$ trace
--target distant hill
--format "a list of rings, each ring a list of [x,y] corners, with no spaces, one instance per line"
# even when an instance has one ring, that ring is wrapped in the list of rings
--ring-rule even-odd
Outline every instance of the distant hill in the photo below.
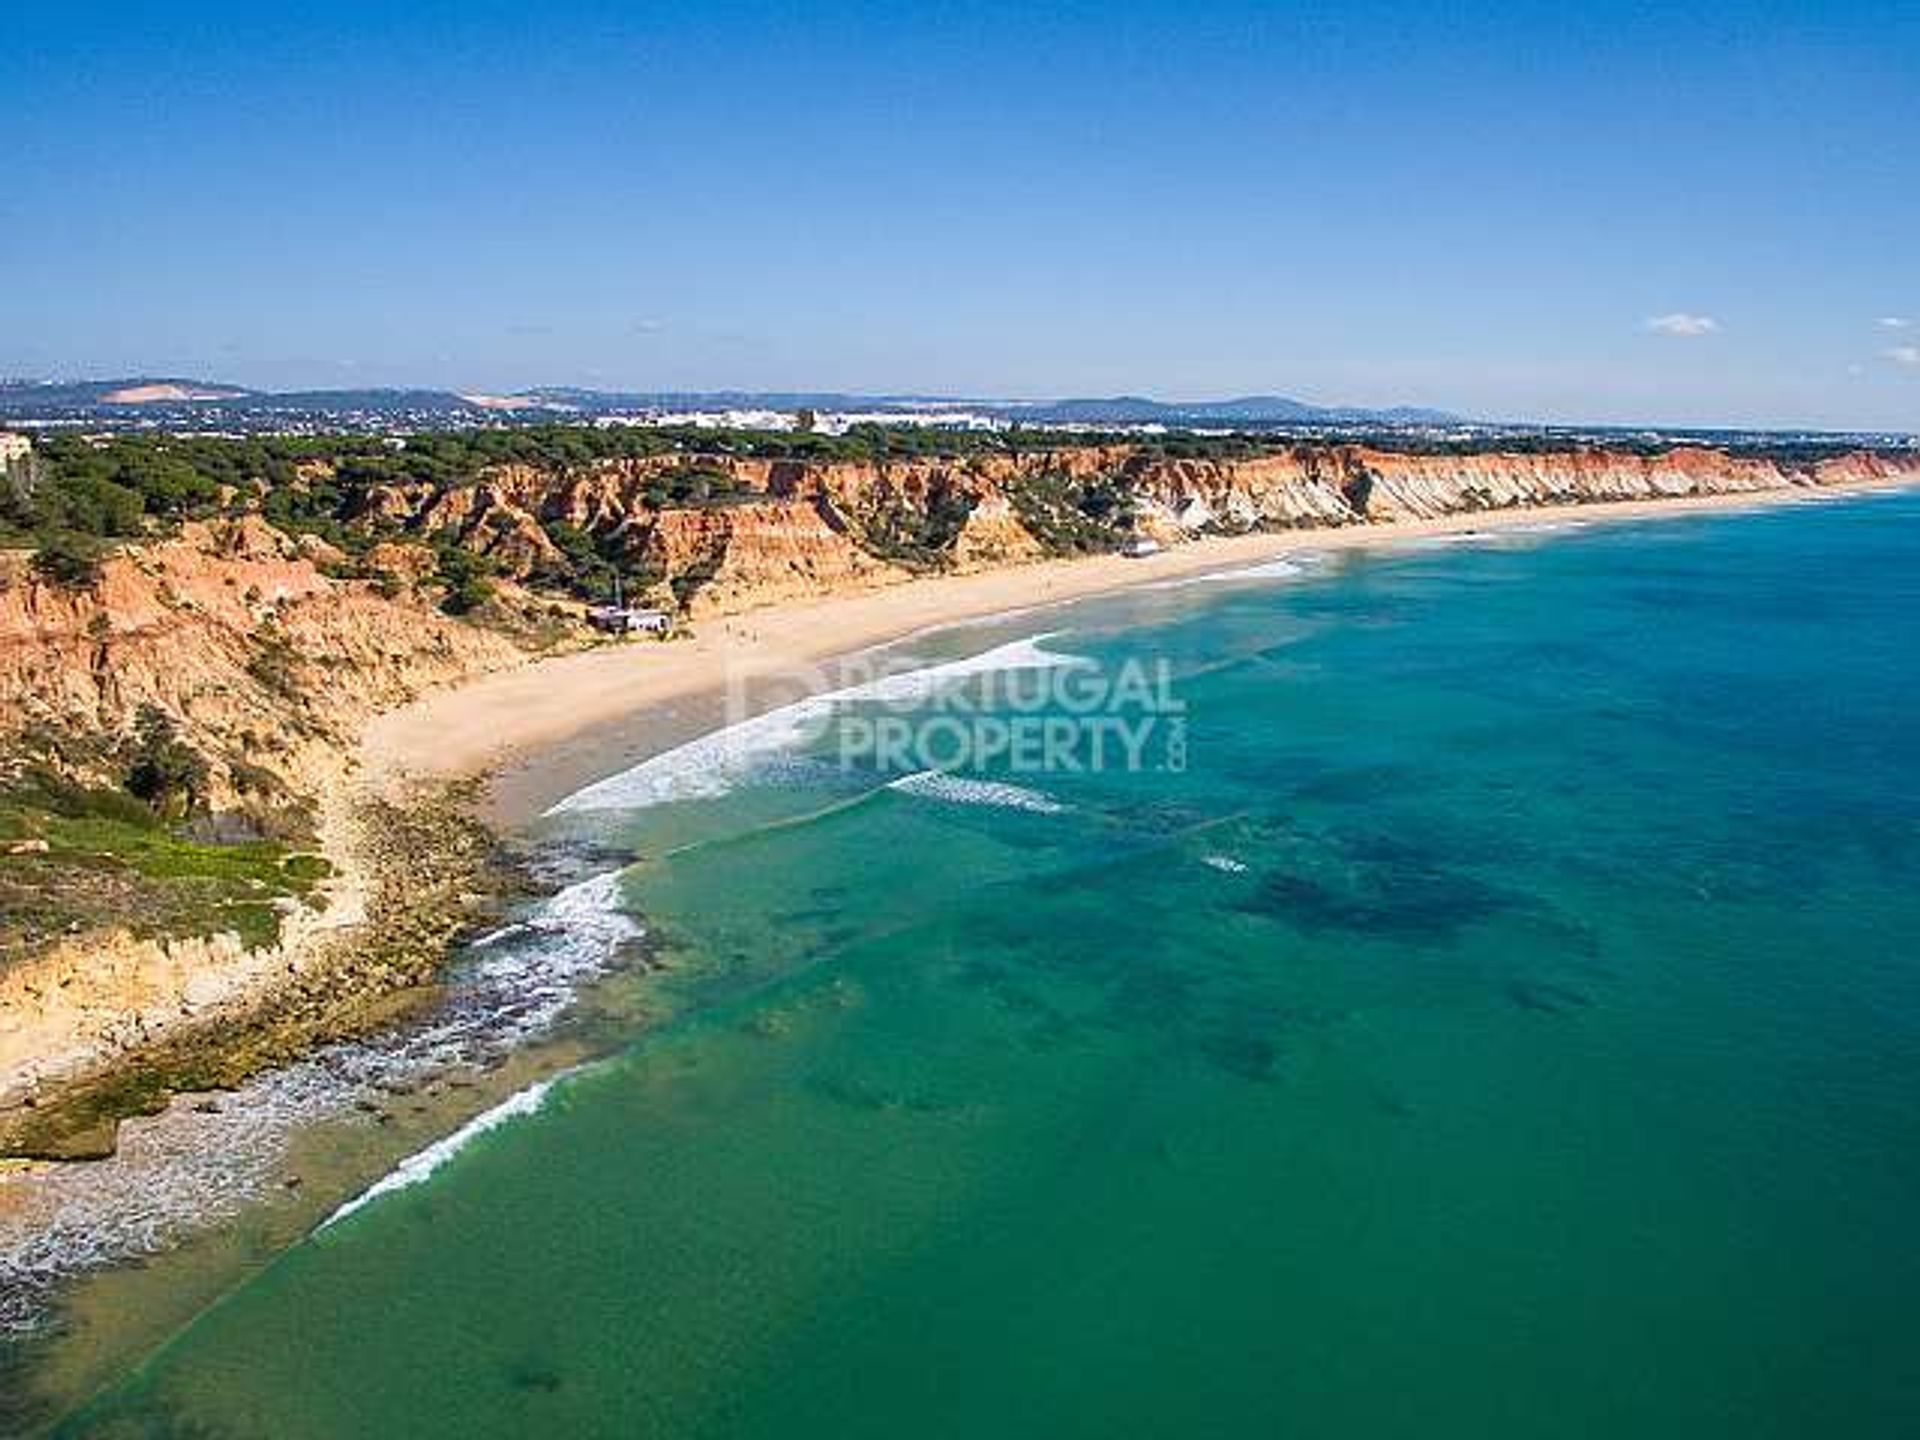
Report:
[[[13,380],[0,382],[0,413],[23,413],[38,409],[59,409],[242,400],[254,394],[245,388],[177,377],[130,377],[117,379],[61,381]]]
[[[1412,425],[1456,423],[1459,418],[1442,411],[1409,407],[1369,408],[1319,406],[1288,397],[1265,395],[1219,400],[1165,401],[1136,396],[1025,401],[1000,398],[830,392],[724,391],[615,392],[569,387],[540,387],[514,392],[463,395],[438,389],[380,388],[271,392],[182,377],[129,377],[97,380],[0,382],[0,417],[163,423],[262,423],[297,416],[306,421],[472,423],[657,411],[798,410],[887,413],[963,411],[1042,425],[1151,424],[1217,426],[1272,424],[1357,424]]]
[[[478,418],[482,410],[457,394],[441,390],[384,388],[267,392],[229,384],[176,377],[129,377],[109,379],[60,381],[16,380],[0,381],[0,417],[44,419],[142,417],[147,419],[203,416],[208,420],[296,415],[311,418],[328,416],[407,416],[425,413],[453,416],[470,411]]]

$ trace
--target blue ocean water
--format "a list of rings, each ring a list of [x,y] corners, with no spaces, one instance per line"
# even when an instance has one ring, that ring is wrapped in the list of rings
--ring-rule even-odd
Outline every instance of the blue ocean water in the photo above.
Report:
[[[1124,595],[909,642],[913,666],[992,656],[933,685],[887,678],[607,785],[546,830],[631,852],[619,893],[672,963],[637,985],[644,1016],[620,1052],[523,1099],[413,1184],[390,1187],[263,1269],[72,1423],[75,1432],[298,1436],[691,1435],[1905,1436],[1920,1433],[1920,1244],[1920,957],[1920,499],[1890,496],[1728,515],[1400,544]],[[877,754],[878,720],[946,716],[944,754]],[[1138,750],[1090,764],[1094,719],[1142,722]],[[1062,740],[1035,763],[1008,738],[1032,731]]]

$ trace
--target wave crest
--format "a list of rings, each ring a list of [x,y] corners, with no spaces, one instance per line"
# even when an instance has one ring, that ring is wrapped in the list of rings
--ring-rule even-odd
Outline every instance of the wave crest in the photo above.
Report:
[[[544,1104],[549,1091],[570,1072],[562,1072],[520,1090],[501,1103],[473,1118],[458,1130],[402,1161],[382,1178],[334,1210],[315,1230],[323,1232],[383,1195],[424,1182],[479,1137],[517,1117],[536,1113]]]
[[[931,798],[951,803],[1013,809],[1042,814],[1059,814],[1068,809],[1064,804],[1041,791],[1009,782],[974,779],[930,769],[901,777],[889,783],[886,788],[895,792]]]
[[[608,810],[633,810],[675,801],[712,798],[725,794],[771,758],[816,736],[842,706],[861,703],[901,704],[932,695],[942,687],[976,674],[1087,664],[1084,659],[1042,648],[1058,631],[1003,644],[976,655],[889,675],[794,701],[673,748],[565,797],[546,812],[548,816]]]
[[[614,870],[566,887],[545,900],[522,922],[494,933],[449,976],[446,1001],[423,1020],[366,1041],[337,1043],[285,1068],[266,1072],[207,1102],[184,1097],[157,1115],[124,1121],[116,1154],[106,1160],[54,1166],[0,1178],[0,1334],[30,1332],[61,1282],[82,1272],[155,1254],[268,1194],[282,1175],[290,1141],[297,1130],[389,1102],[393,1092],[495,1062],[509,1050],[551,1028],[571,1005],[581,984],[609,970],[621,946],[643,933],[638,923],[618,909],[620,872]],[[522,1110],[497,1107],[488,1129]],[[414,1156],[412,1175],[425,1178]]]

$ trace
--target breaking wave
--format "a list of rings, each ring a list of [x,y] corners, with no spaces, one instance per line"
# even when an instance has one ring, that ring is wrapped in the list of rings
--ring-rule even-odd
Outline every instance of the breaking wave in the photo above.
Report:
[[[1207,572],[1154,582],[1141,588],[1152,590],[1178,589],[1201,585],[1293,578],[1307,573],[1310,567],[1319,563],[1323,557],[1313,551],[1233,569]]]
[[[643,932],[618,906],[618,871],[595,876],[555,892],[518,925],[504,927],[467,952],[447,980],[447,998],[428,1017],[372,1039],[328,1045],[306,1059],[248,1080],[234,1090],[211,1097],[181,1097],[160,1114],[123,1121],[115,1156],[97,1162],[59,1165],[0,1178],[0,1333],[26,1333],[39,1322],[56,1287],[81,1272],[158,1253],[269,1194],[281,1179],[292,1135],[307,1125],[378,1108],[398,1095],[496,1063],[513,1048],[551,1029],[573,1002],[582,983],[611,969],[620,948]],[[521,1112],[495,1107],[492,1125]]]
[[[944,772],[929,770],[906,775],[889,783],[886,788],[895,792],[931,798],[955,804],[987,806],[1020,810],[1042,814],[1059,814],[1068,809],[1064,804],[1043,792],[1008,782],[971,779]]]
[[[334,1210],[315,1230],[324,1231],[383,1195],[422,1183],[453,1158],[477,1138],[519,1116],[534,1114],[541,1108],[553,1086],[571,1072],[562,1072],[526,1087],[499,1104],[473,1118],[456,1131],[406,1159],[372,1185]]]
[[[1044,649],[1042,643],[1060,632],[1051,632],[1000,645],[977,655],[889,675],[833,691],[807,696],[668,750],[564,798],[547,811],[548,816],[595,811],[639,809],[663,803],[722,796],[773,758],[820,734],[839,708],[858,703],[907,703],[930,695],[955,681],[978,674],[1087,664],[1082,658]]]

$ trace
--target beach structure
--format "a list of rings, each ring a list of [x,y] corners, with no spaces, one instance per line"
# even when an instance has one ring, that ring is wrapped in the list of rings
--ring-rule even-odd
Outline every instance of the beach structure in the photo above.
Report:
[[[1145,558],[1159,553],[1163,547],[1159,541],[1149,536],[1137,535],[1127,540],[1122,547],[1120,553],[1129,558]]]
[[[671,627],[671,617],[666,611],[630,607],[619,605],[599,605],[591,608],[587,613],[588,623],[598,631],[615,634],[666,633]]]

